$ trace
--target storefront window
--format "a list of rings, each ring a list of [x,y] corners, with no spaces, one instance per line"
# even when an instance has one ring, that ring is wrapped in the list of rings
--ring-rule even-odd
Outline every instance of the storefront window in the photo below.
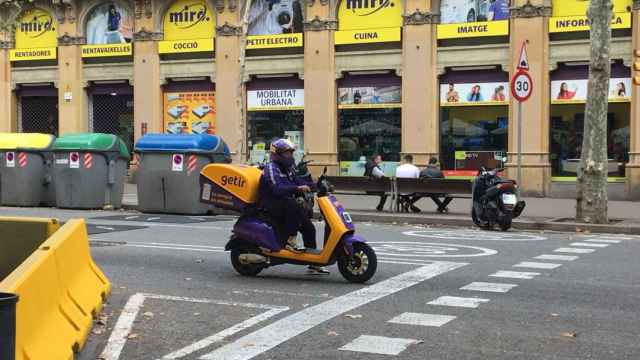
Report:
[[[440,159],[443,170],[449,170],[450,174],[463,176],[474,175],[480,167],[498,168],[504,165],[508,143],[508,106],[463,106],[458,107],[441,107],[441,142]]]
[[[250,151],[250,161],[253,163],[259,163],[265,160],[272,141],[281,138],[288,138],[294,142],[298,147],[299,152],[303,146],[304,114],[304,110],[288,110],[284,111],[254,111],[248,112],[248,143]]]
[[[561,104],[551,106],[550,143],[550,155],[552,167],[552,175],[559,178],[574,179],[577,175],[577,169],[580,161],[583,135],[585,104]],[[608,164],[608,174],[610,178],[625,177],[625,164],[629,159],[629,147],[630,103],[610,103],[609,107],[607,128]]]
[[[340,174],[346,176],[363,176],[366,161],[375,155],[381,155],[383,162],[382,167],[384,172],[389,176],[393,175],[400,159],[401,145],[401,87],[400,78],[390,74],[378,76],[365,75],[351,76],[347,75],[341,81],[338,87],[339,128],[338,133],[338,145],[340,168]]]

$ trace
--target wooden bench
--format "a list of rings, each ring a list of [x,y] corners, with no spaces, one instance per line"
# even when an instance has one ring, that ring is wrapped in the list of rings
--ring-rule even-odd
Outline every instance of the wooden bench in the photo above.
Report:
[[[378,179],[363,176],[359,177],[337,176],[327,176],[327,180],[334,187],[334,193],[339,194],[362,195],[373,195],[378,196],[383,193],[390,194],[393,192],[393,184],[392,179],[387,177]]]
[[[410,194],[422,197],[430,197],[437,206],[437,211],[442,213],[447,211],[447,207],[454,198],[470,198],[472,193],[472,183],[470,180],[458,179],[434,179],[422,178],[418,179],[408,178],[395,178],[397,198],[395,206],[397,211],[407,210],[407,206],[402,206],[406,198],[399,194]],[[438,200],[442,197],[442,201]]]

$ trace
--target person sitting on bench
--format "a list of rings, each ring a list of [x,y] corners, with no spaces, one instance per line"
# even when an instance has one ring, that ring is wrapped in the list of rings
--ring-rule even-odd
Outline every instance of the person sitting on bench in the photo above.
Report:
[[[413,155],[407,154],[403,157],[404,163],[396,168],[396,178],[413,178],[417,179],[420,175],[420,169],[413,164]],[[413,212],[417,213],[421,211],[418,207],[413,205],[422,197],[416,194],[399,194],[399,200],[403,210],[408,211],[410,207]]]
[[[443,179],[445,178],[440,168],[439,160],[435,157],[431,157],[428,164],[426,168],[420,172],[420,178],[437,179]],[[439,209],[443,209],[442,212],[448,212],[448,208],[445,206],[443,206],[443,203],[437,195],[433,194],[428,196],[435,202]]]

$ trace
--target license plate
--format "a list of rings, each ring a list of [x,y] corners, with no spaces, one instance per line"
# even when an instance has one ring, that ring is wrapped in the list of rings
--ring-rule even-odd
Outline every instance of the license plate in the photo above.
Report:
[[[516,195],[512,194],[503,194],[502,196],[502,200],[505,205],[516,205],[517,201],[517,199]]]

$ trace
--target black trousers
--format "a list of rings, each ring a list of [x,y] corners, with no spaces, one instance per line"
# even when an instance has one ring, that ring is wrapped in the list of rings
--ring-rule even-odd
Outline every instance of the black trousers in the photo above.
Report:
[[[278,236],[282,241],[286,241],[291,236],[296,236],[299,230],[303,237],[304,246],[307,248],[316,248],[316,229],[308,215],[307,211],[293,198],[287,198],[270,204],[266,204],[265,208],[269,214],[277,223],[277,230]]]

